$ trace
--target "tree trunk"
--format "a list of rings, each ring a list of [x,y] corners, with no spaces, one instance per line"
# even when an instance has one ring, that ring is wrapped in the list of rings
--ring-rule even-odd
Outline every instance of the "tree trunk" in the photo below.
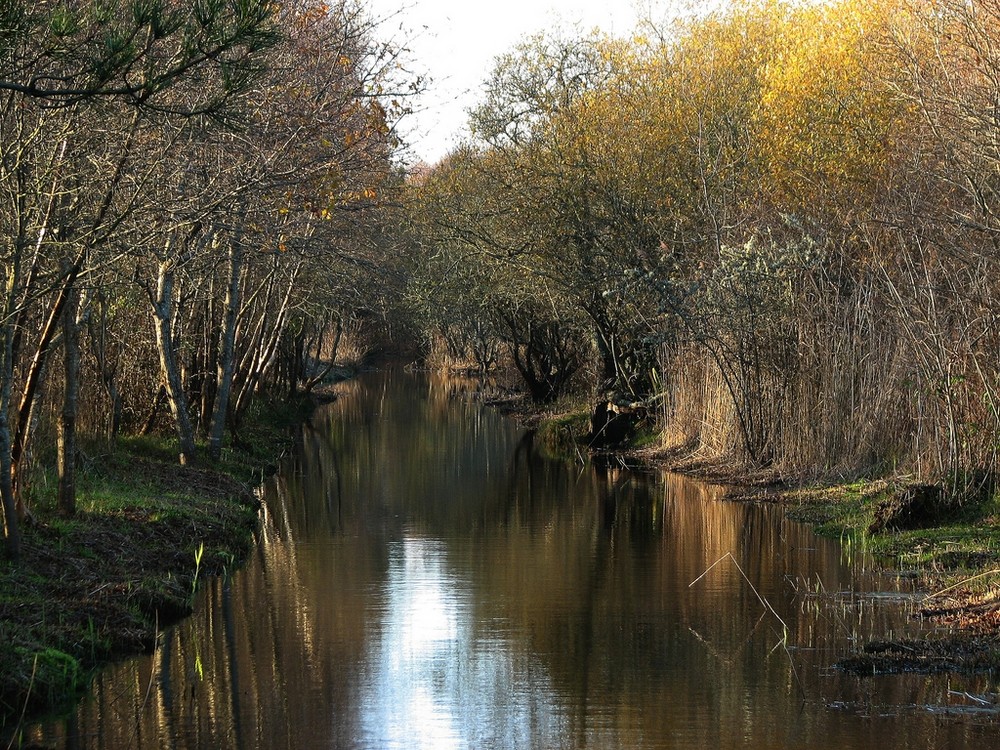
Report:
[[[300,260],[292,273],[272,329],[270,338],[265,345],[262,335],[260,343],[262,347],[258,350],[258,354],[252,362],[250,371],[236,400],[232,415],[234,424],[238,424],[261,380],[273,364],[279,343],[283,335],[289,312],[291,308],[291,299],[299,273],[303,264]]]
[[[240,287],[243,253],[241,239],[237,238],[230,243],[229,254],[229,264],[230,276],[226,296],[224,320],[220,338],[221,351],[217,371],[217,390],[208,448],[209,454],[214,460],[220,457],[223,437],[232,387],[235,362],[235,344],[238,315],[240,304]]]
[[[27,443],[32,413],[49,353],[62,319],[64,309],[75,288],[76,282],[87,258],[87,249],[83,248],[78,254],[65,273],[61,286],[51,308],[26,377],[17,411],[17,419],[12,437],[11,456],[12,485],[14,489],[18,514],[22,517],[27,513],[18,491],[18,473]]]
[[[280,389],[284,389],[288,401],[292,401],[296,395],[299,382],[303,380],[304,360],[306,348],[305,335],[301,328],[298,332],[289,334],[283,337],[283,341],[278,352],[277,372],[275,374],[275,385]]]
[[[219,380],[218,365],[220,356],[218,332],[223,324],[217,325],[217,302],[215,298],[216,278],[213,272],[208,298],[205,305],[202,332],[202,359],[204,368],[198,409],[200,433],[208,439],[211,435],[211,431]]]
[[[99,297],[98,308],[100,317],[99,329],[95,331],[92,317],[89,322],[89,339],[91,343],[91,350],[97,364],[104,387],[111,404],[111,410],[109,426],[109,438],[114,439],[120,432],[123,408],[121,396],[117,386],[115,369],[109,361],[106,342],[107,322],[107,300]]]
[[[80,330],[82,322],[80,293],[74,290],[64,309],[63,318],[64,369],[65,379],[64,398],[57,442],[57,459],[58,479],[57,502],[60,513],[71,517],[76,511],[76,486],[75,482],[76,454],[75,432],[79,386],[80,357],[79,344]]]
[[[306,381],[304,388],[304,392],[308,394],[329,375],[335,365],[337,353],[342,335],[343,331],[343,327],[342,318],[338,315],[336,322],[335,336],[327,365],[317,374]],[[316,356],[317,364],[321,361],[322,347],[326,331],[324,327],[319,339],[319,343]]]
[[[20,524],[13,484],[12,439],[9,417],[11,412],[12,390],[17,331],[14,321],[16,316],[17,302],[16,298],[21,290],[21,265],[26,243],[26,222],[27,212],[24,205],[24,191],[17,190],[17,228],[11,253],[3,267],[4,279],[2,318],[0,318],[0,509],[2,507],[4,547],[7,557],[14,562],[20,560],[21,547]],[[23,174],[19,168],[16,172],[19,181]]]
[[[176,355],[171,327],[172,321],[172,301],[175,267],[171,260],[160,263],[158,273],[156,295],[153,301],[156,340],[164,386],[179,440],[179,460],[182,465],[194,464],[196,458],[196,445],[186,397]]]
[[[238,319],[246,319],[243,325],[254,330],[240,338],[244,343],[243,352],[236,362],[232,382],[232,391],[230,399],[238,401],[243,390],[254,369],[254,365],[264,344],[264,330],[267,319],[267,310],[270,309],[276,286],[277,268],[273,267],[266,278],[252,295],[240,295],[245,298],[244,307],[239,314]],[[258,305],[263,311],[254,325],[249,318],[253,301],[258,301]],[[228,415],[232,414],[231,408]]]
[[[146,418],[140,431],[140,434],[145,436],[151,434],[155,428],[157,416],[167,396],[165,386],[161,383],[159,386]]]
[[[2,350],[0,349],[0,412],[0,505],[2,503],[5,550],[8,558],[17,562],[20,556],[20,528],[13,488],[11,454],[12,441],[8,416],[11,398],[13,335],[10,325],[4,324],[0,330]]]

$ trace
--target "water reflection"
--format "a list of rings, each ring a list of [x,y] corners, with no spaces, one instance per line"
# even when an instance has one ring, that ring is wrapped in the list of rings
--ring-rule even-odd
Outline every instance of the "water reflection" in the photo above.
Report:
[[[433,380],[399,376],[367,378],[345,385],[344,396],[303,431],[300,449],[264,492],[263,530],[253,558],[234,578],[207,586],[194,617],[165,634],[156,654],[107,669],[71,721],[33,727],[26,737],[55,748],[490,748],[704,748],[979,747],[998,734],[989,721],[951,720],[922,707],[947,705],[951,692],[989,692],[988,677],[962,679],[908,675],[874,681],[834,672],[829,666],[855,644],[908,627],[901,602],[835,592],[874,591],[886,586],[864,558],[781,518],[780,509],[718,502],[714,489],[681,478],[644,475],[613,466],[583,466],[542,458],[528,433],[473,403],[457,401]]]
[[[407,537],[390,546],[388,580],[377,598],[378,632],[369,649],[367,670],[372,674],[366,681],[361,700],[364,746],[394,748],[457,748],[461,745],[456,718],[453,713],[458,672],[466,657],[468,638],[466,613],[467,607],[459,582],[450,579],[444,568],[443,550],[439,544]]]
[[[408,537],[391,545],[387,581],[375,602],[379,623],[368,651],[364,686],[359,707],[363,736],[358,746],[366,748],[402,748],[443,750],[479,747],[531,747],[541,737],[547,737],[546,746],[558,741],[560,731],[543,668],[513,648],[507,637],[508,626],[500,621],[478,624],[473,614],[471,584],[448,573],[445,547],[440,541]]]

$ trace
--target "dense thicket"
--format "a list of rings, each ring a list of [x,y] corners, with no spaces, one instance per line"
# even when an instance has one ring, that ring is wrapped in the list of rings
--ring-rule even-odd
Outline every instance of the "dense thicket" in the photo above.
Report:
[[[235,439],[252,395],[262,389],[310,387],[321,373],[309,365],[332,356],[344,330],[378,314],[385,292],[374,271],[385,223],[385,200],[397,183],[392,161],[399,104],[396,51],[378,42],[371,22],[355,0],[272,2],[268,0],[206,0],[178,3],[161,0],[0,2],[0,250],[4,272],[0,319],[0,484],[7,551],[18,555],[18,522],[31,512],[34,457],[58,443],[59,507],[74,512],[77,426],[91,436],[147,430],[166,417],[176,430],[182,463],[196,460],[199,434],[217,457],[227,430]]]
[[[538,37],[499,61],[482,105],[472,113],[473,139],[411,186],[418,205],[412,225],[419,278],[409,296],[428,333],[485,369],[508,350],[537,400],[551,400],[573,388],[660,405],[666,441],[787,471],[848,473],[895,470],[957,481],[995,471],[1000,424],[997,396],[1000,385],[998,238],[1000,54],[1000,3],[977,0],[840,0],[810,3],[749,0],[628,40]]]

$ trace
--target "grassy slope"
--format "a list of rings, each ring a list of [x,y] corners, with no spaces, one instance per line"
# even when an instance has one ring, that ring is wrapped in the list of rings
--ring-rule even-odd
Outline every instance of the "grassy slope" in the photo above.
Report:
[[[250,551],[257,522],[258,502],[251,489],[290,444],[288,427],[306,416],[311,405],[306,401],[290,406],[260,407],[241,436],[241,449],[227,449],[221,461],[196,468],[178,466],[171,438],[130,438],[119,440],[112,452],[90,459],[78,474],[78,515],[62,519],[52,510],[52,489],[36,489],[33,509],[37,520],[24,528],[23,559],[16,565],[0,560],[0,730],[17,722],[22,712],[33,713],[67,707],[86,685],[94,668],[111,658],[152,648],[157,627],[189,613],[198,577],[231,571]]]
[[[957,574],[980,572],[984,567],[1000,565],[1000,498],[987,497],[968,502],[949,520],[929,528],[868,534],[867,530],[873,519],[877,504],[898,488],[888,481],[857,481],[852,483],[787,491],[782,495],[793,518],[813,523],[821,534],[848,538],[863,545],[888,563],[897,567],[930,571],[952,571]]]
[[[1000,498],[996,494],[967,501],[947,520],[928,528],[868,533],[879,503],[900,488],[885,480],[789,490],[780,494],[792,517],[814,524],[818,533],[841,538],[844,543],[863,546],[883,561],[886,567],[917,578],[925,594],[914,613],[949,629],[936,636],[917,640],[875,642],[863,645],[859,651],[839,664],[843,669],[865,676],[889,672],[916,671],[1000,671]]]

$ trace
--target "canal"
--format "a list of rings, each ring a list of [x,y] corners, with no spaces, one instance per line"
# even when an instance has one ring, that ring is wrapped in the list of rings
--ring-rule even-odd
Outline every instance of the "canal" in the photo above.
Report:
[[[259,544],[243,569],[204,585],[194,616],[163,634],[155,653],[106,668],[72,717],[29,728],[27,739],[52,748],[490,749],[663,748],[981,748],[1000,736],[991,716],[977,714],[964,695],[994,690],[988,677],[908,675],[859,677],[833,668],[837,660],[869,640],[916,632],[908,583],[880,573],[863,552],[817,536],[773,506],[722,502],[717,489],[685,478],[549,457],[530,432],[474,401],[457,397],[452,380],[399,373],[374,373],[341,385],[342,395],[303,428],[298,450],[262,489],[263,513]]]

